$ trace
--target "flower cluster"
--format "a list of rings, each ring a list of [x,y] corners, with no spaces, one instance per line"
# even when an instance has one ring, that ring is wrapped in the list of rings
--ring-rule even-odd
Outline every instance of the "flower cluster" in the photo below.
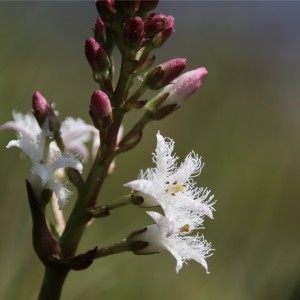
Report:
[[[156,224],[149,226],[143,231],[131,236],[130,239],[137,240],[142,240],[148,242],[148,246],[135,252],[138,254],[143,254],[157,252],[162,249],[166,249],[176,258],[177,262],[176,270],[177,272],[181,269],[184,262],[188,260],[193,259],[202,265],[207,271],[208,269],[205,258],[209,256],[212,250],[210,244],[206,242],[203,236],[198,234],[191,235],[192,231],[202,228],[203,220],[204,215],[213,218],[214,195],[210,195],[210,191],[205,188],[198,188],[193,178],[200,174],[203,165],[198,155],[193,152],[189,153],[183,162],[177,167],[178,156],[172,154],[174,147],[174,141],[163,137],[159,132],[157,135],[157,146],[152,158],[157,167],[147,169],[145,172],[141,171],[139,178],[124,185],[134,190],[133,193],[143,199],[141,206],[148,207],[161,206],[165,215],[152,211],[146,213],[154,220]]]
[[[167,250],[174,256],[177,262],[176,268],[177,274],[187,260],[194,260],[202,265],[208,274],[207,258],[214,251],[199,231],[203,228],[204,217],[213,218],[215,200],[207,188],[198,188],[194,178],[200,174],[204,164],[196,153],[190,152],[181,164],[177,164],[178,158],[174,153],[174,141],[157,134],[157,146],[152,158],[156,166],[141,172],[138,179],[124,185],[133,191],[106,203],[100,203],[99,195],[107,177],[114,169],[116,157],[136,146],[142,138],[144,129],[151,121],[163,119],[183,105],[189,97],[197,91],[204,81],[208,73],[204,66],[182,73],[188,63],[186,58],[174,58],[154,66],[156,58],[152,51],[162,46],[174,32],[175,24],[174,17],[153,12],[159,1],[141,1],[95,0],[98,16],[93,29],[93,36],[86,39],[84,46],[84,52],[93,74],[93,78],[98,87],[91,95],[88,111],[93,125],[88,125],[83,120],[68,117],[62,123],[52,105],[38,92],[34,92],[32,100],[32,112],[27,114],[13,113],[13,120],[0,126],[0,130],[12,129],[17,132],[18,138],[8,143],[7,148],[17,147],[32,161],[31,176],[26,182],[27,191],[33,223],[33,243],[35,251],[46,268],[45,276],[39,299],[48,299],[49,295],[60,294],[63,281],[70,269],[81,270],[90,266],[94,259],[126,251],[131,251],[136,254],[149,254]],[[110,216],[110,211],[131,204],[149,208],[159,206],[163,212],[146,211],[155,223],[133,232],[120,242],[106,247],[96,247],[83,254],[76,255],[76,251],[86,227],[92,219]],[[71,192],[66,188],[67,176],[78,192],[76,202],[66,222],[62,210]],[[142,110],[139,119],[134,122],[132,127],[124,129],[124,120],[127,114],[135,110]],[[53,194],[55,196],[52,207],[56,224],[48,227],[49,222],[45,208]],[[82,176],[83,163],[89,159],[89,150],[86,143],[92,140],[91,154],[93,161],[86,177]],[[120,58],[120,68],[115,68],[116,64],[114,57],[115,49],[119,50]],[[158,91],[156,95],[147,97],[149,90]]]

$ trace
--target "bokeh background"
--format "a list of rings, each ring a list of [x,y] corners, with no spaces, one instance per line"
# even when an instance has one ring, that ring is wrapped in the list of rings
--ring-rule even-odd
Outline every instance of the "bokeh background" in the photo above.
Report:
[[[191,262],[176,275],[174,258],[167,253],[141,257],[126,253],[98,260],[88,270],[71,273],[67,280],[62,299],[171,299],[175,300],[188,299],[293,300],[300,299],[300,186],[299,182],[300,124],[300,2],[247,2],[163,1],[156,10],[176,17],[176,31],[167,44],[156,53],[159,62],[176,57],[188,57],[190,69],[205,65],[210,73],[203,87],[179,110],[163,121],[150,124],[145,130],[143,141],[133,150],[119,157],[115,174],[109,178],[102,194],[102,199],[113,199],[127,192],[121,185],[136,178],[140,169],[151,166],[151,154],[155,146],[155,135],[157,131],[176,140],[176,153],[182,158],[192,149],[201,154],[206,164],[198,181],[200,186],[209,186],[217,199],[215,219],[205,221],[205,235],[217,251],[208,260],[210,275],[195,262]],[[32,91],[39,90],[51,101],[55,102],[62,118],[70,115],[83,118],[89,123],[88,110],[89,97],[96,88],[83,52],[84,40],[91,35],[96,13],[93,2],[53,2],[4,2],[0,1],[0,124],[10,120],[12,110],[26,112],[30,110]],[[29,173],[29,162],[19,159],[19,149],[6,150],[5,145],[16,136],[12,131],[0,132],[1,187],[0,192],[0,298],[8,300],[20,299],[36,299],[44,270],[35,255],[31,243],[31,223],[24,182]],[[110,217],[96,222],[88,229],[78,251],[84,251],[98,245],[106,245],[123,238],[128,232],[152,222],[138,207],[127,207],[113,212]],[[128,124],[134,122],[136,114],[129,115]],[[66,210],[70,210],[74,201],[70,200]]]

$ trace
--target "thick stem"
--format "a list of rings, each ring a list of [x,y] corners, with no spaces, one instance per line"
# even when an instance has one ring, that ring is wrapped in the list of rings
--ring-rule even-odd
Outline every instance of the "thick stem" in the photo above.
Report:
[[[86,182],[85,187],[81,193],[78,196],[77,200],[60,241],[60,244],[64,257],[66,257],[74,255],[77,247],[87,223],[88,223],[91,218],[88,208],[94,206],[100,190],[105,179],[107,174],[108,169],[115,155],[116,154],[102,147],[101,152],[100,150],[101,155],[96,159]]]
[[[124,53],[123,52],[120,74],[117,86],[115,92],[113,100],[113,103],[114,107],[120,107],[120,106],[127,98],[129,91],[130,87],[131,87],[134,70],[133,66],[132,65],[132,57],[129,56]]]
[[[69,269],[55,266],[55,267],[51,266],[47,266],[45,270],[44,277],[39,296],[38,300],[59,300],[60,298],[64,282],[68,274]]]

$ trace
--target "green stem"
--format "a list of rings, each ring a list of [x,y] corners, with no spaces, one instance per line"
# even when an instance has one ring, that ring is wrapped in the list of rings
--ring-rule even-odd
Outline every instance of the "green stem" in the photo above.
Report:
[[[130,194],[120,198],[113,201],[96,207],[89,210],[93,218],[97,218],[104,217],[109,215],[110,210],[128,205],[128,204],[132,204],[134,199],[133,198],[134,196]]]
[[[60,244],[64,257],[73,256],[75,252],[83,232],[87,224],[92,217],[88,211],[88,207],[92,207],[95,205],[96,199],[104,181],[106,177],[108,169],[115,155],[114,151],[110,151],[103,146],[100,151],[100,155],[96,159],[88,177],[83,190],[79,193],[78,198],[72,212],[60,241]]]
[[[67,268],[59,267],[55,267],[47,266],[45,270],[44,277],[39,296],[38,300],[59,300],[60,298],[64,282],[68,274],[68,270]]]
[[[96,255],[95,258],[99,258],[104,257],[110,255],[116,254],[128,251],[132,251],[131,250],[126,239],[123,240],[110,246],[97,249]]]
[[[114,107],[120,107],[121,104],[124,103],[127,98],[132,82],[134,70],[132,64],[132,58],[128,55],[126,53],[122,53],[122,58],[120,74],[117,86],[114,95],[114,99],[112,99],[113,101]]]

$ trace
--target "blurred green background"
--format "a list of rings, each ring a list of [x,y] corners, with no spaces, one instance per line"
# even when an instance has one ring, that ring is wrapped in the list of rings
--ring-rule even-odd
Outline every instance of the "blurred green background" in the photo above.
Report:
[[[155,135],[157,131],[175,140],[177,154],[182,158],[193,149],[202,156],[206,164],[198,180],[199,186],[208,186],[218,199],[214,220],[206,220],[204,234],[216,250],[208,262],[211,274],[207,275],[202,267],[192,261],[176,275],[174,258],[167,253],[141,257],[126,253],[98,260],[88,270],[71,273],[66,283],[62,299],[171,299],[175,300],[222,299],[259,300],[300,299],[300,186],[299,182],[300,152],[300,34],[300,2],[243,2],[163,1],[156,10],[176,17],[176,31],[166,45],[156,53],[159,62],[176,57],[188,57],[190,69],[200,66],[208,67],[209,75],[203,87],[179,110],[163,121],[150,124],[145,130],[143,141],[133,150],[119,157],[115,174],[109,178],[102,194],[103,199],[113,199],[127,192],[121,185],[136,178],[140,169],[151,166],[151,154],[155,146]],[[96,88],[83,52],[84,39],[92,35],[91,29],[97,16],[93,2],[43,2],[0,2],[0,124],[10,120],[12,109],[24,112],[30,111],[32,91],[39,90],[51,101],[55,102],[62,118],[70,115],[82,118],[89,122],[88,111],[89,97]],[[31,220],[26,198],[24,181],[29,173],[29,161],[19,159],[19,151],[15,149],[5,150],[6,143],[15,137],[15,132],[7,131],[0,134],[1,167],[0,212],[0,299],[36,299],[43,273],[43,268],[34,254],[31,243]],[[84,251],[95,246],[106,245],[122,239],[128,232],[152,222],[138,207],[127,207],[113,212],[110,217],[96,222],[88,229],[78,251]],[[136,116],[132,113],[127,123],[133,123]],[[70,210],[74,201],[70,200],[66,210]]]

